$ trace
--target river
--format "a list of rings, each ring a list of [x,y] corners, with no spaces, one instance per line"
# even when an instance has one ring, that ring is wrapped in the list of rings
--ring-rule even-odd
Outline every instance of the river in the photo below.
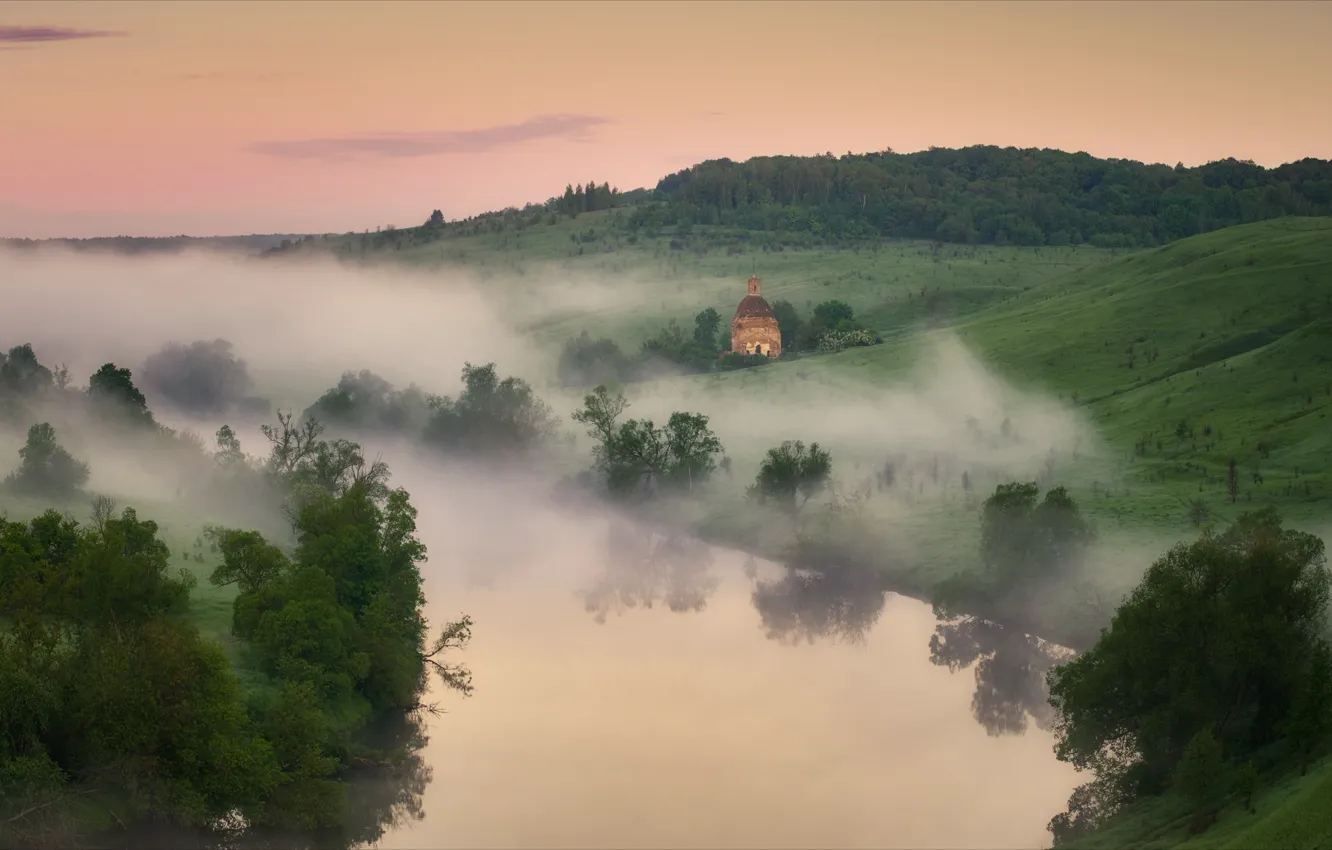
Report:
[[[216,840],[149,829],[120,833],[107,846],[139,848],[193,845],[295,849],[351,843],[393,850],[436,848],[1048,848],[1047,820],[1062,810],[1079,777],[1054,757],[1041,678],[1049,653],[1029,638],[974,621],[941,625],[923,602],[887,592],[877,574],[810,575],[686,538],[661,538],[605,516],[551,505],[539,489],[395,460],[395,481],[410,490],[430,559],[422,565],[429,617],[436,626],[466,613],[474,620],[472,641],[452,658],[472,670],[474,693],[431,692],[441,712],[388,731],[387,745],[418,744],[402,770],[391,776],[355,780],[349,829],[335,838],[253,836]]]
[[[433,621],[468,613],[475,621],[473,641],[459,656],[475,674],[473,695],[436,694],[447,713],[430,718],[422,760],[431,772],[416,817],[406,817],[378,841],[379,848],[720,847],[1048,847],[1047,820],[1063,807],[1078,777],[1052,755],[1052,737],[1033,722],[1043,706],[1032,688],[1040,675],[1011,636],[997,642],[964,623],[931,653],[937,623],[929,606],[853,578],[821,582],[733,551],[676,540],[652,553],[643,534],[609,528],[606,519],[527,512],[503,533],[480,533],[499,504],[452,504],[448,529],[421,523],[432,558],[423,568]],[[979,653],[984,675],[964,663]],[[651,607],[623,602],[656,596]],[[950,647],[957,672],[944,665]]]

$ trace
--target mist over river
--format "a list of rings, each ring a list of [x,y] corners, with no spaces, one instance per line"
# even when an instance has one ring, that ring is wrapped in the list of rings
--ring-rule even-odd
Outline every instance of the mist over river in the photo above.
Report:
[[[1025,734],[993,736],[978,722],[973,707],[975,673],[931,664],[929,641],[937,622],[926,603],[876,590],[781,592],[781,584],[766,584],[767,623],[754,603],[756,582],[780,582],[787,570],[737,552],[698,545],[651,575],[608,556],[608,521],[524,507],[502,533],[489,521],[511,495],[457,500],[436,508],[424,487],[413,489],[431,559],[423,568],[432,623],[467,613],[476,621],[473,640],[462,656],[475,675],[473,696],[437,695],[447,714],[431,718],[423,758],[433,775],[420,800],[423,817],[392,828],[377,845],[384,848],[475,847],[1048,847],[1046,822],[1063,807],[1077,774],[1053,758],[1051,735],[1029,724]],[[622,605],[623,597],[654,595],[652,607]]]

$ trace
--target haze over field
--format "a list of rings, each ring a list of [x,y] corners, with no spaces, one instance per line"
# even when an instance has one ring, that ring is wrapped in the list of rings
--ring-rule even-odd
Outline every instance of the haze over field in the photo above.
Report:
[[[853,846],[946,846],[1007,838],[1016,846],[1038,841],[1044,820],[1072,787],[1067,771],[1047,762],[1047,735],[995,740],[968,715],[970,681],[929,663],[927,643],[934,618],[923,605],[873,587],[795,604],[791,626],[754,607],[755,582],[777,582],[784,571],[772,564],[748,578],[735,551],[706,555],[686,587],[617,561],[606,549],[606,513],[570,516],[548,496],[556,468],[499,473],[425,456],[389,436],[367,436],[366,451],[386,460],[421,512],[429,618],[435,623],[468,609],[485,638],[465,657],[487,680],[481,697],[453,707],[424,757],[435,769],[426,825],[386,841],[385,846],[524,846],[564,840],[586,846],[803,846],[814,840]],[[464,271],[444,275],[350,268],[325,260],[262,263],[207,252],[144,258],[52,250],[0,254],[0,276],[20,283],[18,308],[0,316],[0,339],[30,341],[43,358],[85,375],[111,358],[136,370],[165,343],[226,338],[255,380],[252,392],[301,411],[346,371],[368,368],[400,384],[456,394],[460,363],[495,358],[504,370],[529,377],[565,418],[582,396],[553,383],[554,350],[537,346],[506,319],[504,304],[521,287],[534,288],[550,311],[597,313],[594,293],[609,291],[606,281],[490,281],[482,288]],[[706,412],[747,476],[763,451],[783,439],[820,439],[841,457],[865,457],[864,476],[886,451],[946,452],[969,467],[1039,465],[1049,444],[1094,446],[1094,432],[1060,403],[1005,386],[951,335],[921,343],[917,364],[895,379],[847,388],[806,381],[771,396],[702,391],[686,376],[633,389],[634,413],[661,418],[683,405]],[[88,488],[125,504],[167,504],[190,490],[194,467],[173,468],[169,457],[87,434],[80,421],[55,418],[71,449],[93,468]],[[210,436],[225,421],[239,427],[245,449],[257,452],[259,415],[202,416],[179,410],[148,388],[150,406],[164,424]],[[967,417],[994,424],[1007,417],[1023,423],[1030,439],[988,452],[967,431]],[[943,830],[938,785],[992,801]],[[636,611],[633,607],[662,592],[698,594],[698,609]],[[856,798],[883,794],[884,782],[899,783],[881,820],[852,816]],[[649,776],[597,820],[571,814],[602,804],[627,775]],[[1017,763],[1041,776],[1011,795],[991,790]],[[539,805],[513,821],[514,776],[523,776]],[[911,777],[865,754],[863,735],[892,750],[892,764],[916,764]],[[807,635],[819,644],[797,649],[770,638]],[[965,792],[953,761],[963,759],[976,790]],[[585,779],[572,787],[559,780],[576,761]],[[832,612],[847,604],[864,609],[859,623]],[[188,528],[173,514],[163,528],[182,539]],[[16,431],[0,447],[10,457],[23,443]],[[622,728],[590,719],[623,716]],[[941,770],[931,782],[914,771]]]
[[[484,3],[14,2],[0,10],[0,846],[265,850],[457,847],[1327,848],[1332,840],[1332,314],[1332,113],[1319,108],[1332,73],[1332,5],[1294,2]]]

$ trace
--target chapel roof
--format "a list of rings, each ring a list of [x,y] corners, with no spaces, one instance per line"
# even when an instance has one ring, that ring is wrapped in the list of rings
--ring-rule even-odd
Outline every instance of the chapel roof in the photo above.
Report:
[[[736,309],[734,318],[758,318],[762,317],[775,318],[771,308],[767,301],[761,295],[749,294],[742,299]]]

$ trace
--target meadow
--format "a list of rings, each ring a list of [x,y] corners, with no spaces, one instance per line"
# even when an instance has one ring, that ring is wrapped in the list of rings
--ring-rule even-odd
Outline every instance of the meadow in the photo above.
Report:
[[[562,276],[618,276],[638,294],[611,309],[560,317],[530,328],[553,346],[583,330],[613,338],[625,348],[671,318],[686,324],[693,312],[712,305],[725,315],[751,270],[763,278],[765,296],[790,300],[804,311],[823,299],[842,299],[886,339],[884,344],[723,373],[667,379],[642,394],[661,393],[705,411],[722,400],[790,398],[817,385],[825,398],[858,399],[913,380],[937,335],[955,337],[987,368],[1014,387],[1056,400],[1089,426],[1090,444],[1061,458],[1051,480],[1067,486],[1102,536],[1098,566],[1118,573],[1102,585],[1112,594],[1126,590],[1151,560],[1176,541],[1194,538],[1205,525],[1222,527],[1246,510],[1273,505],[1293,527],[1332,537],[1332,218],[1288,218],[1232,227],[1151,249],[1027,248],[892,242],[838,249],[738,251],[713,247],[718,238],[697,227],[687,236],[626,244],[610,225],[613,210],[516,238],[507,232],[455,238],[444,248],[428,246],[394,252],[393,261],[424,264],[452,259],[522,293],[533,268],[558,269]],[[1304,776],[1291,772],[1266,776],[1248,813],[1235,799],[1205,834],[1190,838],[1188,810],[1173,794],[1142,801],[1073,847],[1321,847],[1332,835],[1332,761],[1323,761]],[[898,578],[898,586],[925,596],[934,582],[977,561],[976,501],[946,485],[932,502],[905,515],[887,499],[869,501],[884,523],[915,542],[916,556]],[[764,549],[765,542],[736,486],[695,519],[706,537]],[[877,458],[853,445],[831,445],[839,476],[847,483],[871,470]],[[727,444],[742,478],[769,446],[742,442]],[[1040,468],[1011,470],[1037,478]],[[574,227],[593,238],[581,243]]]
[[[885,339],[880,345],[788,359],[750,369],[674,377],[626,387],[635,415],[695,409],[713,416],[735,472],[686,520],[707,539],[782,558],[792,531],[759,511],[742,495],[764,453],[780,439],[820,439],[833,454],[837,497],[865,496],[864,509],[884,540],[903,543],[911,552],[892,564],[894,588],[927,599],[937,581],[978,565],[978,501],[1007,479],[1066,486],[1102,538],[1090,565],[1110,606],[1166,547],[1255,508],[1274,505],[1294,527],[1332,536],[1332,218],[1287,218],[1233,227],[1148,249],[986,246],[895,240],[828,245],[762,243],[743,231],[701,227],[656,236],[628,233],[614,208],[523,229],[507,227],[366,251],[367,235],[301,240],[289,254],[333,251],[352,264],[408,266],[424,273],[465,270],[507,318],[555,359],[563,342],[583,331],[613,339],[626,351],[673,319],[687,328],[698,311],[712,306],[728,319],[750,273],[761,276],[765,298],[789,300],[804,314],[824,300],[842,300]],[[1251,816],[1232,806],[1193,846],[1315,846],[1331,833],[1332,762],[1301,776],[1263,785]],[[199,538],[204,523],[169,504],[140,502],[139,516],[158,520],[175,562],[199,579],[190,601],[200,629],[234,656],[240,650],[230,633],[232,592],[207,583],[217,558]],[[1174,847],[1187,836],[1187,819],[1169,795],[1135,807],[1086,840],[1085,846]],[[556,389],[545,375],[528,375],[564,418],[580,392]],[[543,290],[587,286],[586,299],[552,310]],[[259,393],[298,410],[312,402],[287,387],[260,385]],[[33,515],[45,505],[5,495],[0,508],[14,518]],[[953,447],[976,408],[990,412],[973,425],[987,435]],[[1057,640],[1070,615],[1067,605],[1050,614],[1048,634]],[[887,490],[875,480],[892,461],[903,480]],[[996,439],[1008,429],[1011,409],[1015,449]],[[58,505],[81,517],[84,505]]]
[[[309,242],[310,250],[335,250],[358,262],[468,271],[553,358],[561,343],[583,331],[615,340],[625,351],[672,319],[688,329],[696,311],[712,306],[727,318],[751,271],[762,279],[765,298],[790,300],[803,314],[821,300],[841,299],[886,340],[882,345],[781,361],[751,369],[672,378],[625,390],[649,407],[656,396],[709,413],[720,405],[774,404],[816,391],[829,410],[918,382],[938,355],[935,340],[955,339],[993,375],[1017,392],[1046,398],[1085,424],[1083,446],[1063,447],[1053,478],[1067,487],[1103,534],[1159,547],[1192,535],[1207,522],[1223,525],[1244,510],[1272,504],[1293,523],[1313,531],[1332,531],[1332,304],[1332,219],[1293,217],[1232,227],[1145,250],[945,244],[922,241],[886,241],[803,247],[759,242],[761,234],[701,225],[657,237],[625,233],[624,210],[612,209],[525,228],[500,224],[464,229],[439,241],[361,252],[364,235]],[[916,590],[972,559],[976,543],[974,505],[954,482],[942,484],[936,504],[913,504],[911,534],[939,538]],[[849,489],[861,485],[884,458],[869,436],[832,446],[836,472]],[[594,281],[615,296],[589,300],[588,309],[542,310],[541,290],[572,281]],[[725,440],[739,477],[747,477],[770,446],[757,439]],[[979,476],[978,487],[992,486],[1000,472],[1036,479],[1045,457]],[[725,498],[712,512],[714,526],[736,504]],[[788,439],[817,439],[819,435],[791,432]]]

